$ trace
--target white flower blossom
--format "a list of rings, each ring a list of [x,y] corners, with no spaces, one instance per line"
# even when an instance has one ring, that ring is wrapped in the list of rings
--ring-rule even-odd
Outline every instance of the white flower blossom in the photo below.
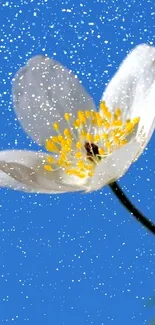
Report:
[[[29,60],[26,65],[18,71],[13,81],[13,99],[15,112],[23,128],[31,138],[46,149],[45,151],[7,150],[0,152],[0,186],[28,192],[53,193],[60,193],[78,191],[91,191],[96,190],[120,178],[140,155],[146,146],[154,130],[155,122],[155,47],[143,44],[133,49],[127,56],[105,90],[97,112],[94,101],[85,90],[76,76],[56,61],[43,56],[37,56]]]

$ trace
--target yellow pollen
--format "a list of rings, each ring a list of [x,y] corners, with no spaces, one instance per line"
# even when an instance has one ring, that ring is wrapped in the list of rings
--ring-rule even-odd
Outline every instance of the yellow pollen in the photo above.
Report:
[[[52,138],[51,138],[53,142],[58,143],[60,143],[59,136],[52,136]]]
[[[136,117],[131,121],[133,125],[135,125],[139,123],[140,119],[140,117]]]
[[[86,137],[87,132],[84,130],[83,129],[80,133],[81,138],[82,137]]]
[[[82,158],[82,153],[80,152],[76,152],[75,154],[75,158],[80,159]]]
[[[76,119],[74,123],[75,130],[76,129],[78,129],[81,125],[81,121],[78,119]]]
[[[106,139],[107,141],[108,135],[107,133],[103,133],[102,136],[102,137],[105,141]]]
[[[64,118],[67,122],[70,121],[71,115],[70,113],[65,113],[64,116]]]
[[[99,134],[95,134],[94,137],[94,141],[97,142],[101,140],[99,139],[101,139]]]
[[[69,153],[71,150],[71,146],[66,143],[63,148],[63,150],[65,153]]]
[[[85,115],[83,111],[78,111],[77,113],[78,119],[81,123],[85,123],[86,121]]]
[[[83,169],[85,169],[84,164],[85,163],[81,160],[80,160],[76,162],[78,163],[77,164],[78,168]]]
[[[44,165],[44,169],[47,171],[53,171],[52,167],[49,165]]]
[[[68,122],[68,127],[61,131],[58,121],[54,122],[53,128],[58,134],[46,140],[45,145],[46,150],[52,153],[54,155],[49,155],[44,163],[44,167],[46,171],[51,171],[51,172],[60,168],[68,175],[72,175],[82,179],[93,176],[96,167],[100,162],[103,159],[119,148],[127,144],[129,140],[129,135],[135,131],[140,119],[141,118],[137,117],[124,121],[121,109],[117,108],[111,112],[106,105],[104,101],[101,101],[100,106],[100,112],[85,110],[87,111],[77,111],[75,119],[70,113],[64,113],[65,126]]]
[[[88,176],[91,177],[94,175],[94,172],[88,172]]]
[[[55,159],[51,156],[49,156],[48,155],[47,162],[52,164],[55,163]]]
[[[127,144],[127,140],[126,139],[122,139],[121,141],[120,139],[120,146],[122,146],[126,144]]]
[[[112,117],[111,111],[110,113],[107,109],[107,112],[106,110],[104,114],[105,116],[109,121]]]
[[[105,144],[105,145],[107,148],[108,149],[112,148],[111,147],[111,145],[110,141],[106,141]]]
[[[85,178],[86,176],[87,175],[83,172],[81,172],[75,169],[68,169],[70,170],[66,170],[66,172],[68,175],[72,175],[76,176],[80,178]]]
[[[100,104],[100,110],[104,112],[108,110],[108,109],[104,101],[101,101]]]
[[[103,120],[100,114],[101,113],[95,112],[94,112],[92,120],[92,125],[100,127],[98,126],[102,126]]]
[[[89,171],[93,171],[94,169],[94,165],[90,164],[85,164],[85,169],[87,169]]]
[[[88,120],[92,115],[92,111],[85,111],[85,116]]]
[[[127,133],[129,133],[133,131],[134,125],[133,126],[132,121],[127,121],[126,124],[125,129]]]
[[[121,120],[114,120],[112,123],[113,128],[114,127],[119,127],[123,125],[121,124],[123,124]]]
[[[76,148],[79,149],[83,148],[82,147],[82,143],[81,142],[77,142],[76,144]]]
[[[121,116],[121,111],[118,107],[115,111],[114,115],[114,119],[120,118]]]
[[[56,122],[53,124],[53,128],[57,131],[59,131],[59,126],[58,122]]]
[[[61,143],[63,140],[64,139],[62,135],[60,134],[59,133],[58,137],[57,137],[59,142]]]
[[[104,149],[103,148],[99,148],[99,155],[103,156],[105,153]]]
[[[110,127],[110,123],[108,121],[104,120],[103,121],[103,126],[107,129],[111,128]]]
[[[92,140],[93,142],[93,135],[89,133],[87,133],[86,136],[86,140],[91,142]]]
[[[114,136],[113,139],[115,144],[119,145],[120,141],[120,137],[116,136]]]
[[[65,137],[71,137],[71,133],[69,129],[65,129],[64,132]]]
[[[60,158],[57,163],[58,163],[59,166],[65,168],[70,167],[71,166],[71,162],[67,160],[67,157],[64,158],[63,156],[60,156]]]
[[[46,142],[45,146],[46,150],[50,152],[59,153],[59,149],[51,139],[47,139],[49,140],[46,140]]]

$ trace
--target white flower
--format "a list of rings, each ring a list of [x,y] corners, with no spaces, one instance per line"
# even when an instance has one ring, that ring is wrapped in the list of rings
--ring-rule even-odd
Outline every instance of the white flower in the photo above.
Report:
[[[143,151],[153,133],[155,124],[155,48],[144,44],[138,46],[128,55],[107,87],[101,100],[99,112],[97,112],[93,101],[84,89],[76,76],[57,62],[43,56],[37,56],[28,61],[27,65],[18,71],[13,82],[13,97],[15,111],[20,122],[27,134],[39,144],[45,147],[46,152],[41,152],[10,150],[0,151],[0,186],[31,192],[50,193],[59,193],[77,191],[90,191],[98,189],[120,178]]]

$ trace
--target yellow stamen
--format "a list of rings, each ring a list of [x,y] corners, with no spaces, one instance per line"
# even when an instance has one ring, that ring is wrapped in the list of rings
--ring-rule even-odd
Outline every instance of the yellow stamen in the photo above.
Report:
[[[76,148],[79,149],[83,148],[82,147],[82,143],[78,141],[76,144]]]
[[[76,152],[75,154],[75,158],[80,159],[82,158],[82,153],[80,152]]]
[[[94,172],[88,172],[88,176],[91,177],[94,175]]]
[[[103,156],[105,153],[104,149],[103,148],[99,148],[99,155]]]
[[[60,144],[63,145],[63,144],[65,140],[63,136],[61,135],[63,134],[59,134],[58,137],[57,137]]]
[[[84,162],[82,160],[78,160],[80,161],[77,161],[77,164],[78,168],[83,169],[85,169]]]
[[[112,127],[119,127],[123,125],[121,124],[123,124],[121,120],[114,120],[112,123]]]
[[[91,142],[92,140],[93,142],[93,135],[89,133],[87,133],[86,136],[86,140]]]
[[[53,136],[46,140],[45,146],[48,151],[56,154],[56,158],[49,155],[44,163],[45,170],[49,171],[53,171],[58,168],[62,168],[67,175],[73,175],[80,178],[92,177],[96,166],[99,162],[114,151],[123,146],[129,141],[129,135],[135,131],[140,119],[139,117],[136,117],[131,120],[129,119],[124,122],[122,116],[122,112],[118,107],[111,113],[103,100],[100,104],[100,112],[90,111],[77,111],[76,118],[72,120],[71,124],[70,120],[73,114],[67,113],[63,115],[69,126],[60,133],[59,123],[56,121],[53,125],[54,130],[58,132],[58,136]]]
[[[65,113],[64,116],[64,118],[67,122],[70,121],[71,115],[70,113]]]
[[[121,117],[121,111],[118,107],[115,111],[114,115],[114,119],[115,117],[116,119]]]
[[[52,164],[56,162],[54,158],[52,156],[48,156],[47,161],[47,162]]]
[[[107,129],[111,128],[110,127],[110,123],[108,121],[104,120],[103,121],[103,126]]]
[[[139,123],[140,119],[140,117],[134,117],[136,118],[132,119],[132,121],[131,121],[133,125],[135,125]]]
[[[91,117],[92,115],[92,111],[85,111],[85,115],[87,119]]]
[[[81,123],[86,123],[85,113],[82,111],[78,111],[77,113],[78,119]]]
[[[106,141],[105,144],[106,148],[109,149],[111,148],[111,144],[110,141]]]
[[[103,133],[101,138],[104,138],[102,139],[107,140],[108,136],[108,134],[107,133]]]
[[[52,167],[49,165],[44,165],[45,170],[48,171],[53,171]]]
[[[94,165],[90,164],[86,164],[84,165],[86,170],[91,171],[95,170],[94,169]]]
[[[120,146],[122,146],[126,144],[127,144],[127,140],[126,139],[122,139],[121,141],[120,139]]]
[[[72,175],[77,176],[81,178],[85,178],[86,176],[86,174],[75,169],[68,169],[70,170],[66,170],[66,172],[68,175]]]
[[[56,143],[60,143],[59,136],[61,135],[57,136],[52,136],[51,140]]]
[[[101,101],[100,105],[100,109],[102,112],[105,118],[109,120],[112,118],[112,114],[108,109],[104,101]]]
[[[81,121],[78,119],[76,119],[73,125],[74,125],[75,129],[78,129],[81,125]]]
[[[60,123],[56,122],[53,124],[53,128],[57,131],[59,131],[59,124]]]
[[[65,137],[71,138],[69,137],[71,137],[71,133],[69,129],[65,129],[64,132]]]
[[[84,130],[83,129],[80,133],[81,138],[82,137],[86,137],[87,132]]]
[[[94,141],[96,142],[100,141],[101,138],[99,134],[95,134],[94,137]]]
[[[50,139],[46,140],[46,142],[45,146],[46,150],[49,150],[47,151],[52,152],[59,153],[59,149],[51,139]]]
[[[100,110],[104,112],[103,113],[108,110],[108,109],[104,101],[101,101],[100,104]]]

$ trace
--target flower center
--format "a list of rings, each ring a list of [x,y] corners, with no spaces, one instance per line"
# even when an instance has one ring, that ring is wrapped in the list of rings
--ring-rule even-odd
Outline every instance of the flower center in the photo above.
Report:
[[[101,156],[99,154],[99,149],[97,145],[93,143],[85,142],[84,148],[86,149],[86,154],[88,159],[93,162],[93,156],[98,157],[99,160],[101,160]]]
[[[100,104],[100,113],[95,111],[78,111],[75,118],[69,113],[64,113],[64,124],[67,123],[67,127],[62,131],[58,121],[54,123],[53,127],[57,135],[53,136],[46,140],[45,147],[47,151],[51,153],[44,164],[45,171],[53,171],[59,168],[63,169],[67,175],[74,175],[83,178],[93,176],[96,165],[103,159],[114,151],[127,143],[129,136],[135,129],[139,122],[139,116],[131,120],[127,120],[123,122],[122,113],[120,109],[116,109],[112,114],[108,109],[103,101]]]

